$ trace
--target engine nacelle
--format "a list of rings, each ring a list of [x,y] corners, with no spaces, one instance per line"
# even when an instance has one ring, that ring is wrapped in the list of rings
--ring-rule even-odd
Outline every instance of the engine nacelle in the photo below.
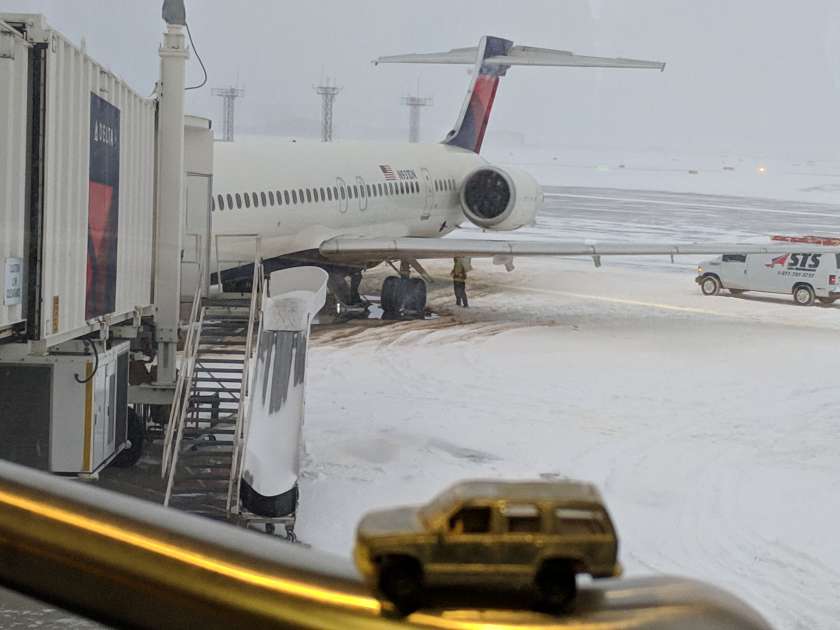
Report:
[[[466,177],[460,191],[461,206],[466,217],[474,224],[484,229],[499,230],[514,230],[533,223],[537,213],[542,206],[543,194],[540,186],[531,175],[518,169],[508,168],[503,169],[495,166],[485,165],[474,171]]]

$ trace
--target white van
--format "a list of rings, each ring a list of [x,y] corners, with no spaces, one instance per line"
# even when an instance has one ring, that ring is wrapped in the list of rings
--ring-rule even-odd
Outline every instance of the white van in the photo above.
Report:
[[[728,254],[699,264],[696,280],[704,295],[717,295],[723,288],[736,295],[749,291],[754,291],[792,295],[795,302],[801,305],[813,305],[816,299],[825,304],[830,304],[840,298],[840,254],[830,253],[786,253],[773,255],[767,254]]]

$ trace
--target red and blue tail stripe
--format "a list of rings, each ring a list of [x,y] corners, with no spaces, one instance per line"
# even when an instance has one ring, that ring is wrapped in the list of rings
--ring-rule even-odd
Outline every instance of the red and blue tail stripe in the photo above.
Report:
[[[491,36],[482,37],[471,89],[465,102],[457,126],[446,136],[445,144],[456,146],[478,153],[481,147],[500,79],[509,67],[505,64],[487,64],[483,61],[491,57],[506,55],[513,43],[508,40]]]

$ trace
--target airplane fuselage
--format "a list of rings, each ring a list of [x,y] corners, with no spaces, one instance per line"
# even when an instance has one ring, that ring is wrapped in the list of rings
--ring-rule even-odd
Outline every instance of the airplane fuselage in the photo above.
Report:
[[[461,183],[468,174],[487,162],[473,152],[442,144],[401,144],[296,142],[269,138],[255,138],[234,143],[217,143],[215,147],[212,231],[218,237],[222,269],[253,261],[254,241],[253,234],[261,236],[261,256],[269,258],[313,250],[332,237],[437,237],[448,233],[465,220],[460,199]]]

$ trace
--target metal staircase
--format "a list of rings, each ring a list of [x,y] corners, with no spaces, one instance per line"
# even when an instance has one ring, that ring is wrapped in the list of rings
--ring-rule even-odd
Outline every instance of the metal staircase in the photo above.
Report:
[[[228,520],[238,515],[239,493],[242,455],[246,433],[245,423],[247,403],[249,362],[253,349],[253,341],[260,325],[260,300],[262,289],[262,269],[258,262],[254,266],[253,290],[250,296],[220,296],[204,300],[196,293],[184,347],[174,401],[165,437],[162,462],[162,474],[167,481],[164,505],[192,513],[220,520]]]

